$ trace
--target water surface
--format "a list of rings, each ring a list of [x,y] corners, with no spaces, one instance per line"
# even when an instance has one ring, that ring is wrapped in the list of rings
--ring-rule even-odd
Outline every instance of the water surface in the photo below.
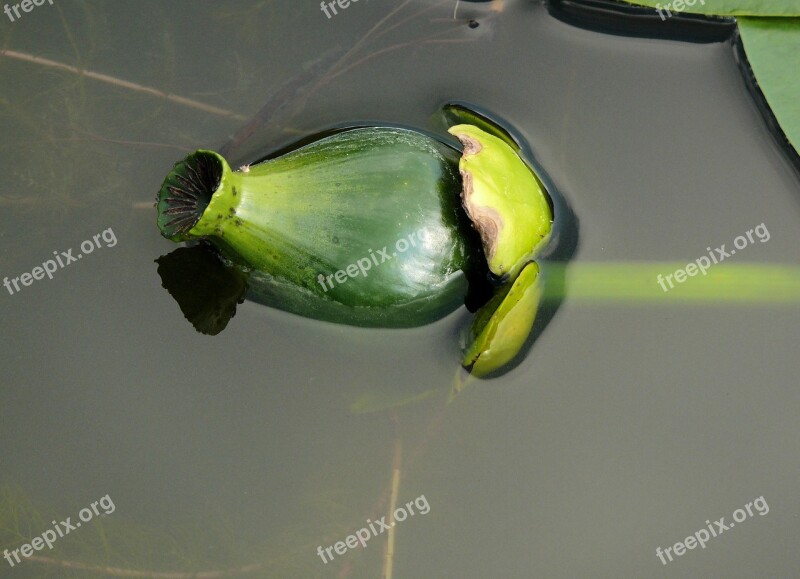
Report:
[[[790,576],[797,565],[798,466],[797,308],[757,305],[659,305],[565,300],[523,363],[500,379],[471,386],[446,407],[445,400],[459,359],[458,332],[470,318],[463,309],[431,326],[409,330],[366,330],[315,322],[245,301],[223,334],[212,338],[196,333],[160,283],[154,259],[176,247],[159,236],[150,203],[172,164],[194,148],[220,148],[247,123],[38,64],[0,57],[0,238],[0,275],[13,277],[111,227],[118,241],[13,294],[0,293],[3,324],[0,477],[44,512],[63,520],[108,493],[117,509],[101,521],[108,537],[99,539],[95,521],[64,538],[42,556],[129,569],[190,572],[258,565],[254,577],[380,577],[385,536],[326,565],[316,554],[383,513],[398,439],[402,447],[400,503],[425,495],[431,510],[396,525],[394,577],[526,577]],[[293,102],[236,146],[237,160],[261,155],[317,131],[347,122],[386,122],[425,127],[438,107],[454,98],[483,105],[514,124],[579,218],[580,242],[572,262],[686,262],[764,222],[772,236],[735,257],[743,262],[797,265],[800,181],[751,102],[728,42],[707,44],[616,37],[573,27],[554,19],[539,2],[511,2],[491,20],[480,6],[461,2],[453,22],[454,3],[361,1],[328,20],[315,2],[259,1],[114,4],[66,0],[37,8],[18,22],[0,21],[2,46],[163,90],[252,118],[282,85]],[[763,494],[771,509],[664,567],[654,554]],[[348,54],[339,74],[308,94],[291,87],[299,72]],[[0,560],[3,577],[84,577],[92,574],[27,560],[11,570]],[[353,401],[410,397],[432,390],[436,394],[393,412],[351,413]],[[30,516],[16,523],[31,538],[48,528],[50,519]],[[24,538],[2,530],[3,548],[18,548]],[[381,30],[359,45],[359,40],[394,9]]]

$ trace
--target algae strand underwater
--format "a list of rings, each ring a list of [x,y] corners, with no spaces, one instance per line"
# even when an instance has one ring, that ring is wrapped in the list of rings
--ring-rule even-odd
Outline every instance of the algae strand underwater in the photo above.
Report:
[[[220,154],[200,149],[176,164],[163,183],[157,198],[158,227],[165,238],[191,244],[157,260],[162,282],[198,332],[214,335],[223,330],[244,298],[312,319],[361,327],[400,328],[427,325],[464,306],[474,314],[461,354],[461,366],[475,377],[499,376],[522,356],[531,338],[542,289],[537,258],[550,243],[554,219],[553,200],[519,138],[495,118],[459,104],[444,106],[439,116],[448,132],[439,134],[398,126],[362,126],[334,131],[277,157],[233,170]]]

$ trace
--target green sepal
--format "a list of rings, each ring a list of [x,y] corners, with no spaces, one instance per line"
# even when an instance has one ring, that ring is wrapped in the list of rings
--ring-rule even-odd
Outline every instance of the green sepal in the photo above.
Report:
[[[552,227],[553,216],[545,187],[535,174],[504,140],[488,133],[473,125],[464,124],[451,127],[448,131],[462,142],[464,149],[459,164],[462,180],[462,204],[482,239],[484,252],[490,271],[499,278],[513,278],[525,262],[532,258],[539,247],[546,242]]]
[[[478,311],[470,331],[470,338],[462,362],[463,367],[469,371],[472,376],[481,377],[497,370],[513,360],[525,344],[532,329],[542,292],[539,276],[539,266],[534,262],[528,262],[511,285],[500,289],[492,299]]]

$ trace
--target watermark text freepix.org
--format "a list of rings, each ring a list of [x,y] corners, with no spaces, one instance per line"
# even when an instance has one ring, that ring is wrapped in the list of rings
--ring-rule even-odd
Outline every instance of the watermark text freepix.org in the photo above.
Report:
[[[334,281],[340,284],[347,282],[349,277],[354,278],[360,275],[367,277],[370,269],[374,266],[376,267],[406,251],[411,247],[416,247],[417,241],[423,241],[426,234],[425,227],[408,235],[408,241],[404,238],[399,239],[395,244],[395,251],[391,254],[389,253],[388,246],[384,246],[382,250],[377,250],[377,254],[371,249],[368,250],[369,255],[357,260],[357,263],[351,263],[345,268],[327,276],[321,273],[317,277],[318,282],[326,292],[334,287]]]
[[[321,5],[321,9],[329,20],[333,17],[329,12],[329,8],[333,15],[337,15],[336,5],[343,10],[349,7],[351,2],[356,2],[359,0],[336,0],[328,2],[322,0]]]
[[[21,291],[20,284],[24,286],[30,286],[34,281],[43,279],[46,275],[50,280],[57,270],[91,253],[96,249],[103,247],[100,243],[101,238],[105,243],[105,247],[114,247],[117,243],[117,239],[112,229],[108,228],[101,233],[95,235],[91,238],[84,241],[79,245],[82,252],[74,256],[72,249],[60,252],[56,251],[53,252],[55,259],[46,260],[41,266],[34,267],[32,271],[24,273],[14,278],[4,277],[3,284],[10,294]]]
[[[11,567],[22,562],[20,555],[25,558],[30,558],[35,551],[41,551],[46,545],[51,551],[55,542],[80,527],[84,523],[88,523],[96,516],[101,515],[99,507],[103,510],[103,515],[111,515],[115,510],[115,505],[108,494],[94,502],[88,507],[81,509],[78,515],[79,520],[72,524],[70,516],[60,522],[52,521],[53,528],[47,530],[27,543],[16,549],[11,550],[5,549],[3,556]]]
[[[3,10],[8,17],[14,23],[15,19],[12,15],[12,10],[16,16],[16,20],[21,19],[20,8],[24,12],[29,13],[36,7],[43,5],[46,1],[49,5],[53,6],[53,0],[22,0],[21,2],[13,5],[5,4]]]
[[[726,524],[724,516],[713,522],[706,520],[707,528],[703,528],[670,547],[663,550],[658,546],[655,553],[664,565],[674,560],[672,554],[679,558],[688,550],[695,549],[699,544],[703,550],[709,540],[718,536],[734,527],[736,523],[740,523],[754,517],[753,506],[760,516],[766,515],[769,511],[769,506],[762,495],[753,501],[746,504],[744,508],[735,510],[732,515],[733,521]]]
[[[404,506],[400,506],[393,512],[391,522],[386,523],[385,516],[375,521],[368,519],[366,522],[369,528],[365,527],[360,529],[354,534],[350,535],[343,541],[339,541],[323,550],[322,546],[318,546],[317,553],[325,564],[334,559],[333,550],[339,555],[344,555],[348,549],[353,549],[360,545],[365,549],[369,539],[387,531],[398,522],[405,521],[409,514],[414,517],[414,505],[422,516],[430,512],[430,506],[424,494],[411,501],[407,502]]]
[[[745,235],[739,235],[734,240],[734,249],[726,250],[726,243],[713,250],[707,246],[708,256],[699,257],[694,263],[687,264],[685,268],[681,268],[672,273],[665,276],[658,274],[656,280],[664,292],[674,288],[673,280],[678,283],[683,283],[690,277],[696,276],[698,272],[706,276],[709,268],[713,265],[717,264],[734,255],[737,250],[741,250],[755,243],[754,232],[761,244],[769,241],[771,236],[764,223],[763,223],[747,231]],[[669,289],[665,284],[669,283]]]
[[[677,12],[681,12],[687,8],[695,5],[699,1],[697,0],[674,0],[674,2],[668,4],[662,8],[661,4],[656,4],[656,10],[659,14],[663,22],[669,17],[673,16],[671,9]],[[699,0],[700,4],[705,6],[705,0]],[[662,10],[664,10],[667,15],[665,16]]]

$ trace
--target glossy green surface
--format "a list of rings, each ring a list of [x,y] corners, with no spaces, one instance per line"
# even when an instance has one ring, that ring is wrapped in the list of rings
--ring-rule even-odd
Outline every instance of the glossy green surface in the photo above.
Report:
[[[477,248],[469,249],[471,235],[459,203],[458,152],[430,137],[405,129],[379,127],[350,130],[330,136],[280,157],[233,172],[221,157],[211,152],[223,166],[220,184],[198,222],[185,236],[207,239],[232,261],[252,273],[250,297],[265,304],[316,319],[366,326],[414,326],[431,322],[461,305],[468,290],[464,270]]]
[[[461,363],[473,376],[480,377],[495,371],[512,361],[525,343],[532,329],[541,295],[541,286],[536,283],[539,273],[539,266],[534,262],[528,262],[513,282],[504,288],[487,304],[479,312],[472,326],[470,344]]]
[[[472,125],[463,124],[450,127],[449,132],[458,138],[465,147],[459,165],[463,183],[463,202],[468,214],[481,234],[484,250],[490,270],[498,277],[507,276],[514,277],[526,260],[533,257],[535,251],[547,238],[551,229],[553,219],[544,186],[513,149],[501,139]]]

